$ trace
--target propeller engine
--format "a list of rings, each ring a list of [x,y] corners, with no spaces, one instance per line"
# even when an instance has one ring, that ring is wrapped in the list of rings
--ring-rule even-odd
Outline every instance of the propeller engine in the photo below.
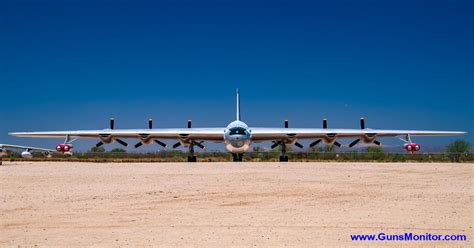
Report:
[[[329,145],[334,145],[338,147],[339,147],[343,146],[338,142],[336,140],[336,133],[328,133],[324,137],[313,142],[309,145],[311,148],[315,146],[321,142],[321,141],[326,144]],[[328,123],[327,119],[323,119],[323,129],[327,129],[328,127]]]
[[[143,145],[144,144],[150,144],[154,142],[163,147],[164,148],[168,147],[166,146],[168,145],[159,140],[155,139],[152,138],[150,134],[142,133],[143,134],[139,134],[140,143],[139,141],[134,147],[137,148]],[[153,129],[153,121],[154,120],[150,119],[148,121],[148,127],[149,129]]]
[[[273,141],[273,144],[271,145],[271,149],[273,149],[279,146],[282,146],[282,148],[287,149],[285,148],[293,145],[296,146],[300,148],[304,148],[304,147],[301,143],[297,142],[297,140],[295,136],[295,134],[287,134],[287,137],[289,137],[285,140],[277,141]],[[289,128],[289,122],[290,121],[286,120],[284,122],[284,128]]]
[[[103,145],[104,144],[109,144],[115,141],[116,141],[123,146],[127,148],[128,144],[122,140],[114,137],[110,134],[105,133],[103,134],[99,134],[100,138],[100,140],[96,145],[96,147],[99,147]],[[113,130],[114,128],[114,120],[112,117],[110,120],[110,128],[108,129]]]
[[[355,140],[349,144],[349,148],[351,148],[361,141],[364,143],[369,144],[373,143],[379,146],[382,144],[377,140],[376,139],[376,134],[374,133],[367,132],[362,137]],[[364,118],[360,118],[360,128],[363,130],[367,130],[365,127],[365,120]],[[369,128],[368,132],[370,130]]]
[[[181,134],[180,136],[180,140],[172,146],[174,150],[175,149],[181,145],[185,146],[194,147],[192,146],[197,146],[202,149],[206,148],[205,147],[203,144],[204,141],[197,142],[193,140],[189,139],[187,134]],[[188,120],[187,123],[187,128],[192,128],[192,120]]]

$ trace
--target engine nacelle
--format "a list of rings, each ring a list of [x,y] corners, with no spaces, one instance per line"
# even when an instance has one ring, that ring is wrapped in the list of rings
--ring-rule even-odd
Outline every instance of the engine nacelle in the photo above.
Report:
[[[109,144],[113,142],[114,141],[115,141],[114,137],[110,135],[100,135],[100,139],[102,143],[107,144]]]
[[[73,146],[70,144],[58,144],[56,147],[56,151],[64,154],[69,153],[71,153]]]
[[[31,152],[27,151],[25,151],[21,153],[21,156],[24,158],[32,158],[32,156]]]
[[[409,152],[415,152],[420,150],[421,148],[422,147],[418,144],[414,143],[408,143],[404,145],[404,149]]]
[[[139,134],[139,140],[144,144],[149,144],[153,143],[154,140],[152,138],[149,134]]]
[[[363,136],[362,137],[361,141],[367,144],[373,143],[376,138],[376,134],[367,134]]]
[[[334,143],[336,140],[336,136],[326,136],[321,139],[321,140],[324,144],[329,145],[335,144]]]

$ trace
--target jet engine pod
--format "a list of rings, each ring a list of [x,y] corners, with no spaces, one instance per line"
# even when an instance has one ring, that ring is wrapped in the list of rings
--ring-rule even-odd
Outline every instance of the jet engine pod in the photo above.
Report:
[[[25,151],[21,153],[21,156],[24,158],[32,158],[32,156],[31,152],[27,151]]]
[[[409,143],[404,145],[404,149],[408,151],[409,152],[415,152],[420,150],[421,148],[422,147],[418,144],[414,143]]]
[[[64,154],[65,153],[70,152],[72,149],[72,145],[70,144],[58,144],[56,147],[56,151]]]

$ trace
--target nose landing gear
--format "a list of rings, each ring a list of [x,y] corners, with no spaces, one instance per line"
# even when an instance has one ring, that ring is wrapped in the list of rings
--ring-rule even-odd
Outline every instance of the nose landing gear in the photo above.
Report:
[[[243,158],[243,154],[238,154],[234,153],[232,154],[233,158],[233,162],[242,162]]]

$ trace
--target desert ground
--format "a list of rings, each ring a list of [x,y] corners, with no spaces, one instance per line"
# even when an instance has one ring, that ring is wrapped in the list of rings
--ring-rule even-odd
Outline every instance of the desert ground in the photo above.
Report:
[[[0,247],[99,246],[223,247],[234,246],[301,246],[305,247],[332,246],[442,246],[473,247],[473,185],[474,164],[401,163],[128,163],[5,162],[0,168]],[[467,241],[351,241],[350,234],[377,234],[381,232],[396,234],[411,232],[418,234],[467,234]]]

